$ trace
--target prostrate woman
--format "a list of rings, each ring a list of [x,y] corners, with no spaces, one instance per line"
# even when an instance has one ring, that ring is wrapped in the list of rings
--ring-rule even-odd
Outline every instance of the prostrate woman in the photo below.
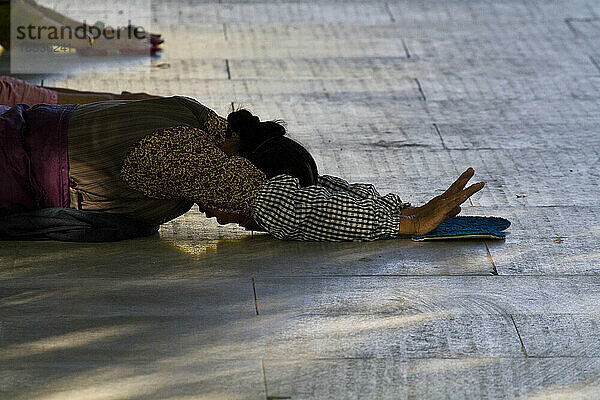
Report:
[[[429,232],[460,211],[460,204],[484,186],[482,182],[464,189],[474,172],[470,168],[443,194],[420,208],[411,208],[395,194],[379,195],[372,185],[352,184],[338,178],[318,174],[315,162],[303,147],[285,136],[285,128],[273,121],[262,122],[244,109],[231,113],[226,120],[196,101],[182,96],[135,101],[109,101],[80,106],[39,105],[32,108],[22,105],[0,108],[0,143],[6,151],[0,157],[1,187],[12,188],[0,195],[0,209],[7,213],[41,208],[70,207],[82,210],[94,210],[126,217],[148,225],[158,225],[187,212],[195,202],[209,216],[216,216],[221,223],[234,222],[251,229],[265,230],[280,239],[303,240],[371,240]]]

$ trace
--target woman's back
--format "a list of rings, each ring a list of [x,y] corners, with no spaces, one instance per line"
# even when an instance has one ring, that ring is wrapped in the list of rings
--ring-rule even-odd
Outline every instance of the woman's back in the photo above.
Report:
[[[120,174],[124,159],[131,148],[144,137],[157,130],[180,125],[187,125],[201,129],[205,129],[205,122],[213,111],[194,100],[182,97],[171,97],[139,101],[114,101],[95,103],[78,107],[73,113],[69,121],[68,134],[69,166],[71,186],[70,193],[71,207],[89,210],[98,210],[125,215],[150,224],[159,224],[187,212],[194,203],[181,199],[154,199],[132,189],[122,181]],[[223,139],[213,137],[216,143]]]

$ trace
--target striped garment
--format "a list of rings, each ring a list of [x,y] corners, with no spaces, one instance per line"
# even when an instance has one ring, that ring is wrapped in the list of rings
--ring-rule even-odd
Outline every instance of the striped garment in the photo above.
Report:
[[[174,196],[168,199],[152,196],[128,185],[121,176],[123,163],[129,151],[138,143],[154,131],[180,125],[185,125],[206,131],[204,122],[212,111],[194,100],[181,97],[173,97],[139,101],[108,101],[79,106],[73,113],[69,121],[68,134],[70,193],[70,207],[82,210],[102,211],[122,215],[150,225],[158,225],[173,219],[186,212],[194,205],[193,201],[180,196]]]

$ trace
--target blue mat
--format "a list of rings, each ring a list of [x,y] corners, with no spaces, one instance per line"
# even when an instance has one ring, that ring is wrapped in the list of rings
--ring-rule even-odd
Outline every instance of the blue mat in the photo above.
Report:
[[[412,237],[413,241],[441,240],[448,239],[505,239],[506,235],[505,231],[512,223],[506,219],[497,217],[463,216],[458,216],[448,219],[433,231],[425,235]]]

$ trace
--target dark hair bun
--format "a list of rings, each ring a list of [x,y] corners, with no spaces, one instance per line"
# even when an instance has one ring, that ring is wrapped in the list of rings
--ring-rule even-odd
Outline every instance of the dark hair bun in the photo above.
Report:
[[[229,128],[234,131],[242,138],[250,136],[256,131],[260,125],[260,121],[257,116],[253,116],[249,111],[245,110],[241,110],[230,113],[227,118]]]
[[[318,183],[318,172],[316,164],[309,152],[300,144],[289,138],[285,137],[286,131],[283,125],[275,121],[268,121],[262,122],[255,116],[245,109],[230,113],[227,118],[228,124],[228,135],[234,131],[240,138],[240,155],[248,159],[269,178],[282,174],[286,174],[298,178],[301,186],[308,186]]]
[[[262,129],[267,132],[270,137],[274,137],[283,136],[287,133],[283,125],[274,121],[266,121],[261,123],[261,129]]]
[[[227,118],[228,130],[235,132],[241,138],[241,152],[247,154],[252,152],[261,144],[270,138],[284,136],[286,132],[284,127],[277,122],[271,121],[260,122],[259,118],[253,115],[245,109],[243,109],[230,113]]]

